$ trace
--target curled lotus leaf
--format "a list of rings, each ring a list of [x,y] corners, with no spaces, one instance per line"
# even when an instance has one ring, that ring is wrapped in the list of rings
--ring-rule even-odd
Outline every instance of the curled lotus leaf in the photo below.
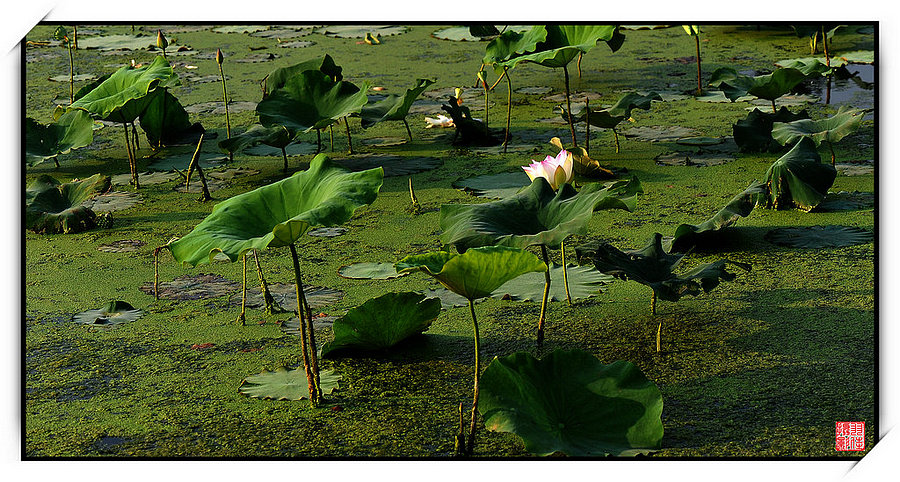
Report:
[[[284,367],[280,367],[273,371],[267,371],[246,377],[242,382],[238,390],[241,394],[254,398],[281,400],[301,400],[309,397],[309,386],[304,369],[295,369],[291,370]],[[323,394],[330,394],[338,387],[341,376],[336,374],[331,370],[321,370],[319,374],[319,385]]]
[[[290,66],[276,69],[267,74],[264,80],[264,94],[266,95],[270,92],[283,87],[287,80],[307,70],[317,70],[326,75],[335,82],[342,80],[342,68],[336,65],[332,57],[325,53],[323,56],[309,59]]]
[[[73,321],[76,323],[89,325],[97,327],[108,327],[137,320],[143,315],[142,311],[123,301],[113,301],[103,307],[79,313],[73,316]]]
[[[758,198],[757,203],[767,208],[784,209],[795,207],[805,211],[810,211],[823,201],[829,189],[833,184],[837,174],[835,167],[822,163],[813,141],[804,136],[790,151],[773,163],[766,174],[766,192]]]
[[[857,131],[861,125],[864,117],[865,109],[848,108],[844,105],[834,116],[819,120],[803,119],[785,123],[781,122],[774,122],[772,128],[772,137],[782,145],[795,144],[800,138],[810,138],[817,147],[823,142],[831,144],[838,142],[845,137]]]
[[[739,98],[748,94],[764,99],[772,101],[788,93],[798,84],[808,77],[799,70],[792,68],[780,68],[769,74],[757,76],[751,76],[740,73],[730,67],[722,67],[713,72],[710,79],[709,85],[716,87],[723,91],[726,97],[733,102]]]
[[[314,129],[322,129],[351,114],[357,114],[368,101],[366,93],[368,85],[364,84],[362,89],[349,82],[341,81],[335,82],[332,78],[318,70],[307,70],[286,79],[282,87],[271,91],[257,106],[260,123],[266,127],[283,126],[292,131],[299,132],[308,132]]]
[[[89,145],[93,140],[93,121],[88,113],[82,110],[63,113],[55,122],[45,126],[30,118],[26,118],[24,126],[25,138],[24,150],[27,164],[36,164],[46,159],[67,153],[71,150]]]
[[[833,73],[834,70],[847,64],[846,59],[837,58],[831,59],[827,63],[824,57],[819,58],[814,57],[789,59],[776,62],[775,65],[784,68],[791,68],[799,70],[807,76],[822,76]]]
[[[547,32],[543,40],[536,43],[533,51],[511,54],[508,59],[497,63],[498,66],[512,68],[521,62],[531,62],[552,68],[564,68],[581,53],[586,53],[594,47],[601,40],[606,41],[613,51],[618,50],[624,40],[624,35],[620,33],[615,25],[539,25],[532,27],[532,31],[524,33],[532,38],[539,37],[541,28]]]
[[[670,252],[685,252],[691,249],[711,234],[733,225],[739,218],[748,216],[755,206],[757,197],[765,192],[765,183],[754,181],[749,187],[736,196],[723,208],[712,217],[699,225],[681,224],[676,228],[671,245]]]
[[[545,27],[541,26],[535,26],[530,29],[525,31],[506,30],[488,44],[485,49],[485,54],[483,58],[483,63],[502,69],[500,63],[508,61],[515,56],[522,55],[535,51],[538,43],[545,41],[547,36],[547,31]]]
[[[451,291],[462,296],[471,301],[488,296],[507,281],[532,271],[546,271],[548,267],[533,254],[521,249],[498,246],[487,246],[467,250],[465,253],[459,254],[443,251],[405,257],[394,265],[399,273],[420,270],[433,277]]]
[[[614,128],[622,121],[631,117],[631,113],[634,109],[649,110],[653,101],[663,101],[662,97],[656,92],[651,92],[645,95],[633,92],[623,95],[612,107],[597,109],[591,108],[589,117],[585,103],[578,103],[572,104],[572,119],[575,123],[587,121],[593,126],[601,128]],[[568,119],[566,108],[560,107],[563,119]]]
[[[595,211],[607,209],[623,209],[631,212],[635,208],[637,194],[642,191],[638,179],[634,177],[629,180],[618,181],[606,184],[595,183],[587,184],[578,191],[569,184],[564,184],[557,193],[544,178],[535,178],[531,185],[512,196],[498,201],[479,204],[456,204],[442,205],[440,214],[441,238],[442,243],[455,245],[460,252],[474,247],[498,245],[522,248],[535,245],[543,245],[556,249],[568,235],[586,234],[587,224]]]
[[[803,110],[795,114],[783,106],[775,113],[767,113],[757,109],[750,111],[746,118],[738,121],[733,126],[734,140],[742,152],[777,152],[783,149],[781,145],[772,138],[772,128],[775,123],[785,123],[809,118],[808,112]]]
[[[415,85],[409,89],[402,95],[390,95],[380,101],[363,106],[360,112],[361,124],[364,129],[372,126],[379,122],[390,120],[397,121],[401,121],[405,119],[412,104],[421,93],[431,85],[435,81],[427,79],[417,79]]]
[[[322,346],[322,356],[345,350],[360,350],[364,351],[383,350],[394,346],[406,339],[424,332],[438,316],[441,310],[441,302],[434,298],[426,299],[425,295],[411,292],[390,293],[371,299],[347,312],[344,316],[334,321],[333,327],[334,339]]]
[[[162,56],[157,56],[150,64],[137,68],[125,66],[103,80],[69,106],[68,110],[81,109],[104,120],[119,122],[131,122],[140,116],[153,100],[158,87],[166,87],[178,85],[178,78],[171,66]]]
[[[94,211],[81,205],[94,197],[109,190],[111,183],[109,176],[96,174],[84,180],[62,183],[49,175],[40,175],[26,190],[25,213],[25,227],[37,233],[77,233],[96,226],[96,217]]]
[[[185,236],[167,244],[177,262],[194,266],[199,263],[210,262],[217,252],[222,252],[234,262],[248,250],[291,245],[312,227],[319,226],[332,227],[348,221],[357,209],[374,201],[383,181],[383,170],[379,168],[358,172],[350,172],[333,164],[323,153],[312,159],[309,170],[298,172],[288,178],[233,197],[216,205],[211,214]]]
[[[488,430],[514,433],[523,440],[526,450],[533,454],[545,456],[560,452],[573,457],[628,456],[647,453],[660,448],[664,430],[661,416],[663,401],[661,390],[633,364],[624,360],[605,365],[590,353],[580,350],[556,350],[540,360],[525,352],[494,358],[481,376],[479,408]]]

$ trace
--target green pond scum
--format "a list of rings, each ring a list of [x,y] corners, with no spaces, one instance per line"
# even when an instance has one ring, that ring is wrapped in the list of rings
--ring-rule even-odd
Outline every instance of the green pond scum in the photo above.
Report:
[[[331,160],[353,164],[386,155],[384,180],[376,199],[326,235],[303,235],[296,243],[304,285],[342,292],[311,309],[318,348],[333,339],[330,321],[385,293],[438,289],[439,283],[422,271],[386,280],[343,278],[337,270],[355,263],[394,263],[407,256],[441,251],[441,205],[493,202],[452,187],[455,182],[480,175],[521,172],[521,167],[559,153],[550,138],[572,147],[571,131],[558,106],[566,106],[566,84],[562,70],[523,62],[508,71],[512,95],[508,147],[455,144],[454,128],[428,127],[452,96],[503,139],[507,120],[507,82],[501,80],[488,96],[476,82],[491,34],[453,41],[432,35],[453,25],[368,25],[357,28],[291,25],[122,25],[77,24],[78,48],[72,57],[74,92],[126,65],[149,65],[158,55],[157,34],[165,35],[165,56],[181,83],[167,89],[205,133],[198,157],[213,200],[198,202],[199,172],[192,173],[190,192],[179,192],[182,176],[132,185],[126,146],[136,139],[134,167],[139,176],[171,156],[183,156],[175,167],[186,174],[197,140],[153,150],[141,127],[124,135],[121,123],[95,122],[92,143],[23,169],[22,189],[46,173],[63,184],[99,173],[120,179],[110,190],[138,195],[135,204],[112,211],[91,229],[67,234],[24,232],[23,458],[407,458],[452,459],[461,403],[468,426],[474,369],[472,317],[466,303],[442,311],[425,332],[386,349],[318,359],[319,368],[341,375],[339,386],[314,409],[309,402],[252,398],[237,391],[243,379],[263,372],[304,367],[298,336],[281,330],[295,312],[246,307],[246,326],[234,322],[240,310],[243,263],[222,261],[191,267],[176,263],[168,250],[158,251],[160,284],[186,276],[183,300],[153,297],[155,249],[189,233],[221,202],[309,168],[318,141]],[[826,46],[832,62],[849,53],[848,76],[809,77],[774,103],[817,120],[834,116],[841,107],[869,109],[857,129],[831,146],[840,165],[823,204],[809,212],[759,206],[687,253],[679,273],[722,259],[752,266],[709,292],[650,305],[651,288],[633,281],[614,280],[591,297],[548,302],[542,346],[534,343],[541,302],[487,297],[477,302],[481,371],[495,358],[525,352],[540,358],[558,350],[583,350],[605,364],[629,361],[660,390],[662,442],[642,458],[734,458],[849,459],[863,457],[877,442],[875,248],[872,238],[813,249],[768,242],[767,233],[778,228],[844,226],[875,232],[876,65],[858,62],[876,49],[877,25],[856,23],[838,28]],[[658,233],[670,237],[681,224],[699,225],[716,214],[787,152],[741,152],[734,143],[732,127],[755,107],[771,113],[769,99],[697,99],[697,44],[705,96],[717,91],[706,83],[714,70],[728,66],[749,77],[772,73],[779,61],[825,55],[786,23],[699,25],[699,35],[687,35],[681,25],[649,29],[619,28],[626,39],[615,52],[603,41],[567,66],[570,101],[598,110],[612,105],[628,91],[662,96],[612,130],[593,128],[586,146],[584,122],[574,124],[578,146],[621,179],[638,178],[642,189],[633,210],[597,210],[589,220],[586,233],[566,238],[566,262],[575,263],[575,246],[600,241],[624,251],[639,249]],[[411,106],[405,123],[391,120],[361,128],[359,116],[298,135],[295,142],[311,148],[287,157],[287,174],[280,148],[257,155],[235,151],[232,162],[217,144],[260,123],[254,108],[262,99],[266,73],[327,54],[341,70],[342,81],[369,87],[370,102],[405,93],[420,79],[434,80]],[[23,38],[23,115],[47,126],[70,101],[70,55],[54,34],[60,24],[40,23]],[[531,458],[522,437],[486,428],[480,418],[472,458]],[[282,247],[257,251],[262,274],[269,285],[296,281],[291,252]],[[117,300],[143,312],[136,320],[102,325],[73,322],[74,315],[110,305]],[[836,451],[835,423],[865,421],[865,451]],[[688,128],[674,139],[628,135],[632,128]],[[252,256],[247,259],[247,290],[259,292],[261,282]],[[723,138],[722,144],[696,146],[674,140],[694,136]],[[824,142],[816,151],[830,168],[831,150]],[[228,117],[223,107],[221,75],[227,80]],[[487,85],[497,82],[499,73],[487,66]],[[560,249],[548,249],[550,262],[561,263]],[[688,162],[658,162],[675,152]],[[218,277],[231,282],[211,287],[202,284]],[[701,163],[710,152],[725,161]],[[392,169],[396,160],[421,159]],[[540,258],[540,246],[525,248]]]

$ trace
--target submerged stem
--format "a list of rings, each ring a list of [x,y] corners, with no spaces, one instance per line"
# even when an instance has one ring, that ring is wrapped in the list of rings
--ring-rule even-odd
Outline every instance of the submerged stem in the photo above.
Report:
[[[475,365],[474,388],[474,393],[469,432],[466,442],[466,453],[470,455],[473,453],[477,416],[477,409],[479,394],[480,356],[479,343],[479,332],[477,320],[475,315],[474,304],[473,300],[469,299],[469,307],[472,318],[474,331],[475,351]]]
[[[589,98],[587,95],[585,98],[585,134],[585,153],[589,155],[590,153],[590,123],[590,111]]]
[[[550,265],[546,247],[545,245],[541,245],[541,250],[544,262],[547,266],[547,271],[545,271],[545,285],[543,295],[540,315],[538,323],[537,344],[540,348],[542,344],[544,336],[544,324],[548,302],[551,281],[549,269]]]
[[[124,131],[125,135],[125,142],[129,165],[132,179],[131,183],[135,186],[135,190],[139,188],[136,170],[136,163],[130,142],[127,123],[123,122]]]
[[[308,349],[307,340],[307,330],[306,317],[303,308],[302,284],[299,265],[299,260],[295,246],[292,242],[289,246],[292,257],[296,283],[296,293],[298,309],[297,308],[301,334],[301,350],[308,384],[310,401],[313,407],[318,407],[319,399],[317,395],[317,389],[314,376],[312,370],[311,357]],[[312,352],[313,357],[316,352]]]

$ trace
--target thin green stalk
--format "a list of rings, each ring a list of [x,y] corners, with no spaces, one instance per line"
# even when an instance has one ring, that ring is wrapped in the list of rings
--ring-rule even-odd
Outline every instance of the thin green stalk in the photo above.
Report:
[[[412,141],[411,129],[410,128],[408,123],[405,118],[401,120],[402,121],[407,131],[409,138],[410,141]]]
[[[301,286],[300,294],[303,305],[306,312],[306,318],[308,338],[308,345],[310,353],[311,367],[314,379],[316,389],[317,403],[321,403],[323,396],[321,389],[315,335],[313,318],[311,308],[305,296],[305,293]]]
[[[571,307],[572,303],[572,300],[570,295],[568,281],[567,276],[566,255],[565,244],[563,240],[561,243],[561,254],[563,269],[563,273],[565,290],[568,303]]]
[[[662,321],[660,318],[660,320],[657,331],[656,338],[656,351],[659,352],[661,351],[661,333]]]
[[[507,104],[507,120],[505,136],[504,141],[504,153],[508,152],[507,151],[510,131],[511,115],[511,108],[512,92],[511,81],[508,74],[508,67],[504,69],[503,77],[506,77],[507,85],[508,89]]]
[[[125,142],[127,155],[132,178],[132,183],[135,187],[135,189],[138,189],[135,161],[134,156],[132,152],[127,123],[123,122],[124,131],[125,137]]]
[[[334,145],[333,128],[333,124],[331,125],[329,125],[329,134],[330,138],[331,152],[334,152]]]
[[[281,146],[281,150],[283,157],[283,172],[286,174],[288,171],[288,161],[285,147]]]
[[[307,344],[307,330],[306,317],[303,308],[302,295],[302,284],[299,265],[299,260],[295,246],[292,242],[289,246],[292,257],[296,283],[296,292],[298,311],[298,317],[300,321],[301,341],[301,348],[305,371],[308,383],[310,402],[314,408],[318,407],[318,402],[317,389],[312,370],[311,359]],[[312,356],[316,355],[313,351]]]
[[[66,43],[68,44],[69,57],[70,63],[70,104],[74,103],[74,58],[73,47],[70,43]]]
[[[702,95],[701,70],[700,44],[699,33],[695,36],[694,34],[696,47],[697,71],[697,96]]]
[[[316,154],[320,153],[322,149],[321,136],[321,131],[320,129],[316,129],[317,139],[317,149]]]
[[[465,454],[466,447],[465,436],[465,432],[463,412],[463,404],[461,401],[458,406],[458,431],[455,437],[455,447],[454,451],[456,456],[461,456]]]
[[[563,66],[565,84],[566,102],[566,107],[568,122],[570,129],[573,145],[575,147],[577,147],[577,141],[574,128],[574,124],[571,113],[570,90],[569,74],[568,73],[567,66]]]
[[[657,295],[655,291],[653,291],[651,299],[651,303],[650,305],[651,309],[651,313],[652,315],[656,315],[657,311],[656,309],[657,305]]]
[[[349,154],[353,154],[351,134],[350,133],[349,122],[346,116],[344,118],[344,123],[346,128],[346,132],[348,140],[348,152]]]
[[[229,113],[227,96],[226,79],[225,77],[222,63],[218,63],[220,74],[222,80],[223,94],[223,98],[225,110],[226,126],[226,138],[230,140],[231,136],[230,117]],[[233,152],[229,152],[229,160],[233,162]]]
[[[159,262],[159,252],[163,247],[161,246],[154,249],[154,296],[155,300],[159,300],[159,268],[158,270]]]
[[[549,270],[550,264],[546,247],[545,245],[541,245],[541,250],[544,262],[547,266],[547,271],[545,271],[545,283],[540,314],[538,323],[537,344],[539,347],[542,345],[544,336],[544,326],[549,296],[551,280]]]
[[[589,144],[590,146],[590,111],[589,98],[587,95],[585,98],[585,115],[586,119],[585,122],[586,126],[585,139],[585,151],[589,156],[590,152]]]
[[[617,155],[620,151],[620,148],[619,137],[615,127],[613,127],[612,130],[614,134],[615,146]]]
[[[241,311],[239,315],[237,320],[242,326],[246,326],[245,319],[246,296],[247,294],[247,257],[245,253],[242,257],[243,267],[242,299],[241,306]]]
[[[261,267],[256,250],[253,250],[253,255],[255,262],[263,296],[265,304],[265,314],[268,316],[272,316],[275,312],[275,302],[268,288],[267,283],[262,272]]]
[[[475,351],[475,365],[474,388],[474,393],[469,432],[466,442],[466,453],[470,455],[473,453],[477,416],[477,409],[479,394],[480,360],[479,337],[479,332],[477,320],[475,315],[474,304],[473,300],[469,299],[469,307],[472,318],[474,331]]]
[[[833,167],[835,166],[835,162],[836,158],[834,148],[833,150],[833,145],[830,141],[826,141],[827,144],[830,150],[831,156],[831,162]]]

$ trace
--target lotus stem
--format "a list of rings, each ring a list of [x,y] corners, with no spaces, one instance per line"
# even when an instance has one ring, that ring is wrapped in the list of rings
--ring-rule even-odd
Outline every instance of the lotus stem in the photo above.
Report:
[[[473,299],[469,299],[469,307],[472,318],[474,331],[475,351],[475,365],[474,388],[474,393],[469,432],[466,442],[466,453],[470,455],[473,453],[477,418],[477,409],[479,394],[480,356],[479,343],[479,332],[477,320],[475,314]]]
[[[223,68],[223,63],[220,61],[218,64],[222,81],[223,95],[223,99],[225,111],[226,127],[226,138],[229,139],[231,138],[231,134],[230,119],[228,107],[227,91],[226,84],[226,80]],[[229,152],[229,160],[233,162],[233,152]],[[218,50],[217,60],[220,60],[221,51]]]
[[[138,149],[140,149],[139,138],[138,133],[136,129],[136,126],[132,120],[131,124],[132,132],[132,140],[134,149],[135,157],[136,160],[136,154]]]
[[[67,49],[68,50],[70,63],[70,104],[74,103],[74,58],[73,47],[70,42]]]
[[[507,100],[507,119],[506,130],[503,144],[504,148],[503,152],[506,153],[508,146],[510,132],[511,114],[511,108],[512,92],[511,81],[508,74],[508,68],[504,68],[504,71],[502,77],[506,77],[508,91]]]
[[[508,67],[504,67],[504,71],[492,85],[491,84],[490,90],[493,91],[495,87],[499,84],[501,80],[503,80],[506,75],[508,71]]]
[[[329,134],[330,138],[331,152],[334,152],[334,144],[333,129],[333,125],[329,125]]]
[[[828,44],[827,33],[826,33],[824,25],[822,26],[823,46],[823,50],[825,58],[826,64],[826,66],[830,68],[830,61],[828,49]]]
[[[660,320],[657,331],[656,338],[656,350],[658,354],[661,350],[661,333],[662,321],[660,318]]]
[[[482,65],[482,69],[479,73],[479,79],[484,89],[485,99],[485,118],[484,123],[485,133],[489,136],[489,92],[490,90],[486,82],[486,74],[483,69],[485,65]]]
[[[582,77],[582,71],[581,64],[584,52],[579,52],[577,62],[578,78],[581,79]]]
[[[566,107],[568,122],[574,147],[577,147],[577,141],[574,129],[574,124],[571,113],[570,90],[569,74],[568,73],[567,66],[563,66],[565,85],[566,103]]]
[[[463,404],[461,401],[458,406],[458,412],[459,426],[457,434],[455,437],[455,452],[456,456],[460,456],[465,454],[466,447],[465,438],[464,422],[463,411]]]
[[[771,100],[773,111],[773,113],[777,113],[777,111],[776,104],[774,99]]]
[[[185,189],[187,189],[192,171],[196,169],[201,182],[201,194],[199,201],[204,202],[212,199],[208,188],[206,180],[199,162],[199,157],[202,144],[205,135],[201,133],[197,146],[190,162],[186,180]]]
[[[612,130],[614,134],[615,146],[616,151],[617,155],[620,151],[620,148],[619,137],[615,127],[613,127]]]
[[[247,257],[246,252],[242,257],[243,271],[242,294],[241,311],[238,317],[237,321],[240,322],[241,326],[246,326],[245,317],[245,313],[247,289]]]
[[[699,34],[699,30],[696,36],[694,34],[696,47],[697,71],[697,96],[702,96],[701,69],[700,44]]]
[[[321,131],[320,129],[316,129],[317,139],[317,149],[316,154],[320,153],[322,149],[321,142]]]
[[[563,268],[563,273],[564,283],[567,301],[570,306],[572,305],[572,300],[570,295],[568,281],[567,276],[566,255],[565,244],[563,240],[560,245],[561,247],[561,256]]]
[[[132,179],[132,183],[135,187],[135,189],[138,189],[138,182],[137,178],[135,162],[130,143],[127,123],[123,122],[124,129],[126,150]]]
[[[55,165],[56,168],[60,168],[61,167],[58,160],[58,156],[54,156],[53,158]]]
[[[263,296],[265,304],[265,314],[268,316],[272,316],[275,312],[275,302],[268,288],[267,283],[264,277],[256,250],[253,250],[253,255],[255,262]]]
[[[832,167],[834,167],[836,158],[832,143],[830,141],[826,141],[830,150],[831,156],[831,161]]]
[[[651,313],[652,315],[656,315],[657,311],[656,312],[657,302],[657,295],[655,291],[653,291],[651,299],[651,303],[650,305],[651,309]]]
[[[311,363],[311,367],[314,379],[318,401],[321,402],[323,397],[321,389],[317,354],[317,350],[314,330],[314,326],[311,308],[305,296],[305,293],[301,288],[300,293],[303,304],[306,311],[306,320],[308,327],[308,344],[310,352]]]
[[[73,43],[74,49],[78,50],[77,49],[77,36],[78,38],[77,29],[77,25],[74,25],[73,28]]]
[[[344,119],[344,123],[346,128],[346,132],[348,140],[348,154],[353,154],[351,134],[350,133],[349,121],[347,117],[345,115]]]
[[[420,208],[420,206],[416,196],[413,188],[412,179],[410,178],[408,179],[409,183],[409,191],[413,210],[417,213]]]
[[[283,171],[286,175],[288,171],[288,161],[285,147],[283,146],[282,145],[281,150],[283,158]]]
[[[586,94],[585,99],[585,125],[585,153],[589,155],[590,137],[590,111],[589,98]]]
[[[154,249],[154,296],[155,300],[159,301],[159,268],[158,270],[159,262],[159,252],[163,247],[161,246]]]
[[[307,342],[307,329],[306,316],[304,312],[303,291],[299,265],[299,260],[295,246],[292,242],[289,246],[292,257],[296,283],[297,308],[301,334],[301,348],[305,371],[308,383],[310,401],[313,407],[317,408],[319,404],[319,394],[312,368],[311,358],[315,356],[315,351],[310,352]]]
[[[832,81],[832,77],[829,73],[829,75],[826,75],[826,94],[825,105],[830,104],[831,93]]]
[[[402,121],[407,131],[409,138],[410,141],[412,141],[411,129],[410,128],[408,123],[406,119],[404,118]]]
[[[542,301],[541,310],[538,323],[537,342],[538,347],[542,346],[544,335],[544,324],[548,303],[551,281],[549,268],[550,264],[546,247],[545,245],[541,245],[541,250],[544,262],[547,266],[547,271],[545,271],[545,284]]]

